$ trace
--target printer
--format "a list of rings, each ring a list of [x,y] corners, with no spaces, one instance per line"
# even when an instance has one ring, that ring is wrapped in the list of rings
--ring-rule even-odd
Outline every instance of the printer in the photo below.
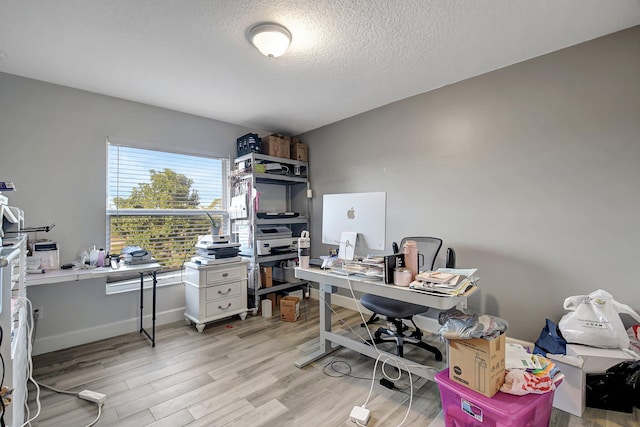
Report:
[[[192,262],[198,264],[209,265],[237,261],[240,250],[240,243],[230,243],[229,235],[204,235],[198,237],[198,241],[195,246],[196,248],[196,256],[192,258]]]
[[[284,226],[258,226],[256,234],[257,255],[269,255],[286,252],[297,251],[297,237],[292,237],[292,233],[290,229]]]

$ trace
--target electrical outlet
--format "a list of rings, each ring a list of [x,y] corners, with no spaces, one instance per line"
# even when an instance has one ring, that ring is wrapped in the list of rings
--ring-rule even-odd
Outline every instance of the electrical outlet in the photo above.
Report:
[[[33,316],[34,320],[39,320],[43,319],[43,307],[37,307],[33,309]]]

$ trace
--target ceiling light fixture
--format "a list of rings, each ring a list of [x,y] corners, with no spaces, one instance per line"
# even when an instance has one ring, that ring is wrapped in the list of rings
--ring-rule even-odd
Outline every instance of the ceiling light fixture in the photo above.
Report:
[[[249,39],[254,46],[264,55],[273,58],[279,57],[285,53],[291,41],[291,33],[284,27],[280,25],[271,23],[259,24],[251,28],[249,32]]]

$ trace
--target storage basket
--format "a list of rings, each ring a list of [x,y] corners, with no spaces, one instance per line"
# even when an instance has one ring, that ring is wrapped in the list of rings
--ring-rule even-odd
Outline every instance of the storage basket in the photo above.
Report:
[[[242,136],[237,139],[237,156],[239,157],[253,152],[257,153],[261,153],[261,138],[257,134],[249,133]]]

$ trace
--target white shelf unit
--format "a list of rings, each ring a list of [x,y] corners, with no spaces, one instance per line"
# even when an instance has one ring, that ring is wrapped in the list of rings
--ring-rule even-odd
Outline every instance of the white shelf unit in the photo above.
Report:
[[[17,297],[26,297],[25,277],[26,271],[26,236],[21,236],[14,238],[4,238],[0,256],[8,261],[7,267],[0,267],[0,285],[1,289],[0,306],[0,324],[3,333],[0,349],[4,362],[4,381],[2,385],[13,390],[11,403],[6,407],[4,418],[7,426],[21,426],[24,422],[25,411],[24,407],[27,397],[28,349],[28,329],[27,325],[28,311],[23,298],[19,301]]]
[[[256,234],[258,227],[284,226],[291,230],[293,237],[299,237],[301,232],[309,229],[307,190],[308,180],[308,163],[296,160],[275,157],[257,153],[251,153],[234,159],[234,169],[230,177],[230,197],[244,196],[246,204],[246,217],[231,214],[232,231],[235,241],[241,243],[241,255],[249,261],[248,291],[251,306],[255,315],[260,304],[260,300],[263,295],[286,290],[294,287],[308,285],[307,281],[285,281],[283,277],[271,287],[263,287],[261,281],[260,266],[279,267],[281,262],[296,259],[298,255],[296,251],[265,255],[259,255]],[[281,173],[255,172],[255,165],[274,163],[284,166]],[[298,217],[288,217],[258,218],[258,213],[275,209],[280,213],[287,212],[296,212]],[[300,171],[298,176],[294,171]]]

